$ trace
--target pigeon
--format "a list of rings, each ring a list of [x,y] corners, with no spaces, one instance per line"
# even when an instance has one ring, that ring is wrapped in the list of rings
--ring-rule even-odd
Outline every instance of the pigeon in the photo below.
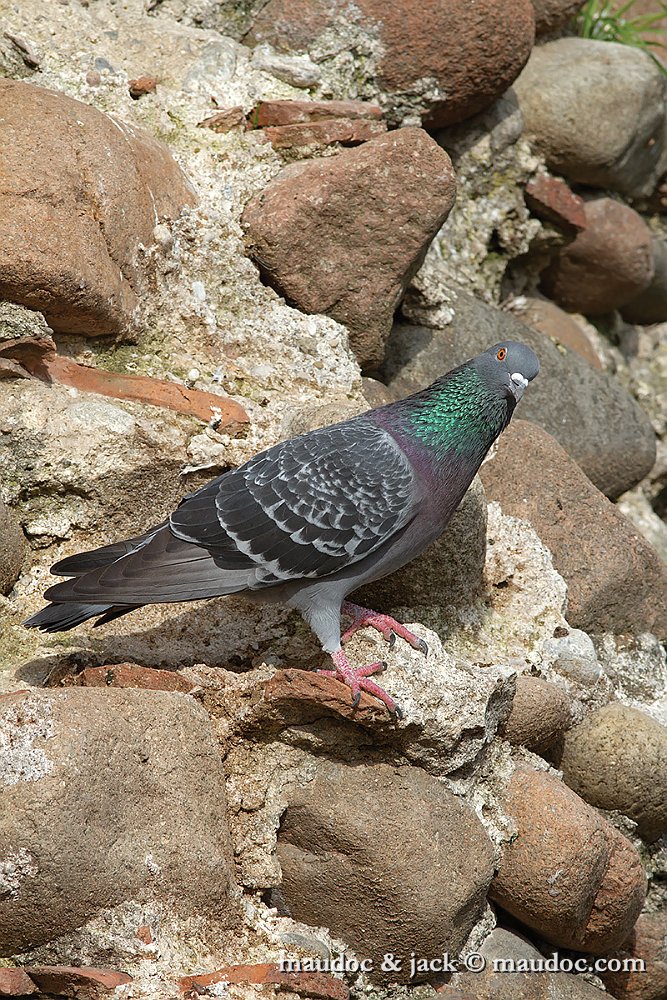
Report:
[[[382,702],[391,713],[399,713],[393,700],[371,677],[387,668],[384,661],[353,668],[342,647],[358,629],[368,626],[378,630],[392,646],[398,636],[426,654],[426,643],[392,618],[346,600],[360,586],[392,573],[417,556],[444,531],[494,441],[506,427],[528,384],[539,373],[539,361],[529,346],[508,341],[496,344],[441,377],[419,392],[336,424],[314,430],[275,445],[185,497],[170,517],[141,535],[63,559],[50,572],[68,578],[45,591],[50,604],[23,623],[46,632],[67,631],[92,618],[100,626],[148,604],[188,601],[241,593],[256,603],[281,603],[300,612],[333,662],[333,669],[320,671],[350,687],[354,707],[364,690]],[[341,614],[351,616],[351,623],[341,636]]]

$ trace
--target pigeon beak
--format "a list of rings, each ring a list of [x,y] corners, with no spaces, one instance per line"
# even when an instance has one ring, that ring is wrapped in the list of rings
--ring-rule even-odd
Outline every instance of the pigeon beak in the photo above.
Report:
[[[520,373],[517,372],[510,374],[511,390],[517,402],[521,400],[524,392],[530,381]]]

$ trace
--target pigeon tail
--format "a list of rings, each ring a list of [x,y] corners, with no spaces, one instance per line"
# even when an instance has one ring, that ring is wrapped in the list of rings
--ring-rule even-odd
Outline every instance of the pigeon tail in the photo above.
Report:
[[[92,604],[54,603],[46,606],[40,611],[22,623],[25,628],[34,628],[47,633],[51,633],[70,630],[90,619],[101,615],[105,617],[95,624],[101,624],[135,609],[134,607],[116,608],[108,604]]]

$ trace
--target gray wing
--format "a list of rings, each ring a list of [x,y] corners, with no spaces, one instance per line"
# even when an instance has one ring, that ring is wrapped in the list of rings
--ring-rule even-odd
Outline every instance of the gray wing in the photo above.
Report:
[[[255,566],[256,588],[300,578],[324,577],[366,557],[414,518],[422,494],[412,466],[394,439],[374,422],[362,417],[282,442],[200,490],[178,508],[170,518],[170,529],[177,538],[206,548],[219,568],[233,570]]]

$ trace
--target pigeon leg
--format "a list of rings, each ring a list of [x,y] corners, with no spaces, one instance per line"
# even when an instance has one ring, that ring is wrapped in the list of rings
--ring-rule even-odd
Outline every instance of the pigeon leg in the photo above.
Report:
[[[370,610],[346,601],[342,605],[342,612],[352,617],[352,623],[342,635],[341,642],[344,643],[362,627],[370,626],[378,630],[389,643],[391,648],[394,644],[397,636],[403,638],[414,648],[426,654],[428,653],[428,646],[424,640],[416,636],[406,627],[387,615]]]
[[[353,708],[358,705],[363,690],[379,699],[387,708],[389,712],[401,720],[402,716],[401,711],[390,696],[373,681],[369,677],[386,669],[386,662],[377,662],[364,667],[352,668],[343,650],[339,650],[330,654],[335,666],[335,670],[317,670],[318,673],[338,680],[350,687],[353,697]]]

